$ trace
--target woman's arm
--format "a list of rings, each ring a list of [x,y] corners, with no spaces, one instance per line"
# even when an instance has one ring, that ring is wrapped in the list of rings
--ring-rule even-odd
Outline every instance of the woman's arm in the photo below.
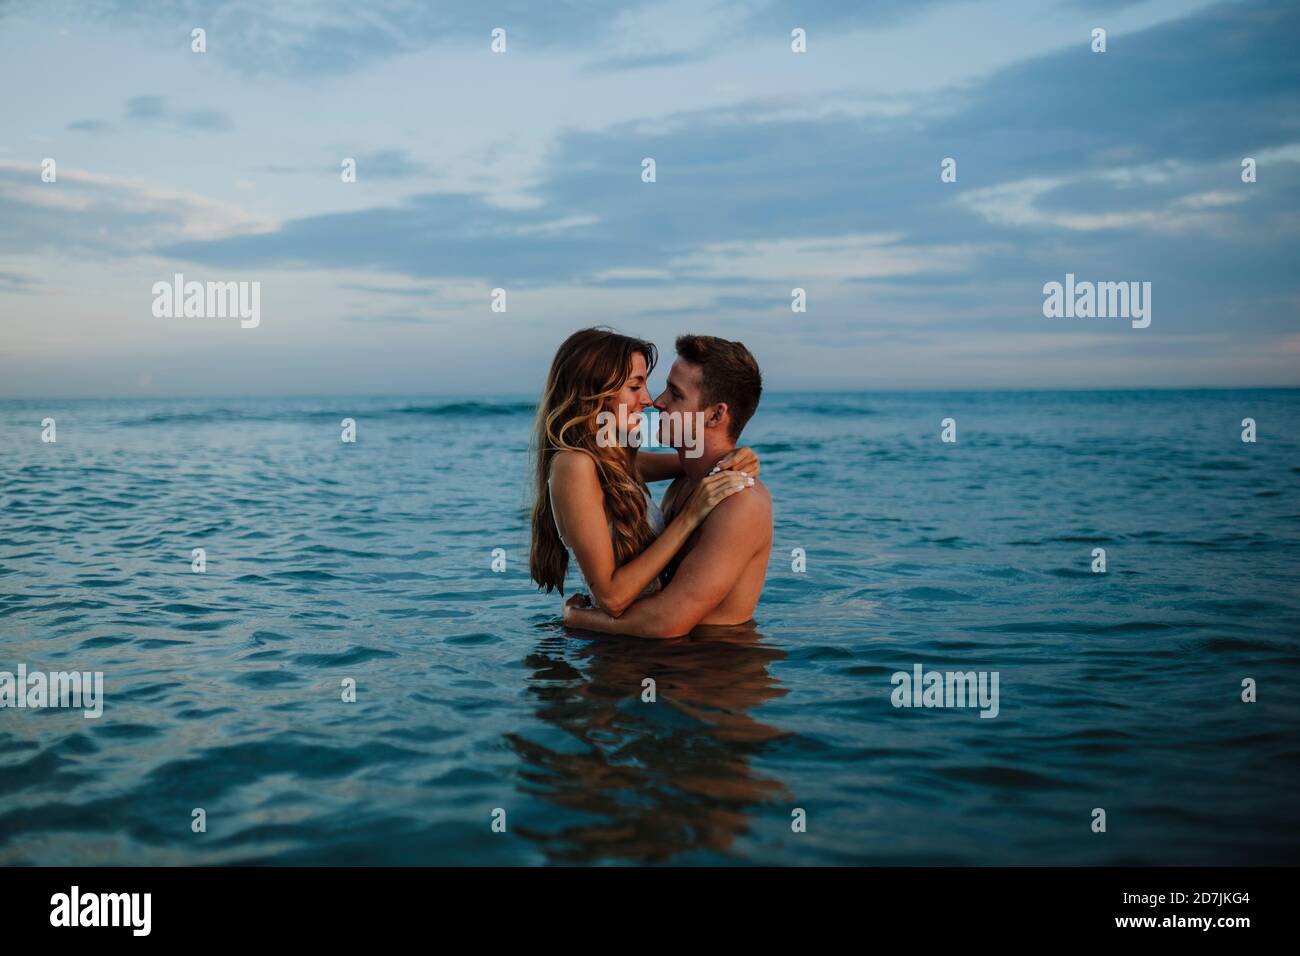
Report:
[[[676,452],[662,453],[639,451],[636,457],[637,468],[641,480],[648,484],[659,481],[677,478],[682,475],[681,461]],[[738,447],[718,461],[717,469],[742,472],[749,477],[758,477],[760,472],[760,462],[753,450],[747,447]]]
[[[636,458],[637,470],[642,481],[648,484],[659,481],[673,479],[680,476],[682,472],[681,462],[676,452],[654,452],[638,451]]]
[[[718,511],[702,530],[699,541],[686,557],[666,589],[638,600],[620,617],[609,616],[600,609],[582,606],[583,595],[575,595],[564,603],[563,617],[565,625],[608,633],[655,638],[672,638],[688,634],[719,606],[734,589],[746,566],[765,544],[763,537],[753,533],[756,527],[771,520],[770,508],[761,497],[752,495],[740,498]]]
[[[613,617],[620,615],[662,571],[716,503],[748,486],[745,476],[728,471],[709,476],[662,534],[641,553],[622,565],[617,567],[604,505],[604,494],[593,461],[580,451],[557,454],[552,466],[551,483],[552,502],[566,542],[572,550],[596,602]]]

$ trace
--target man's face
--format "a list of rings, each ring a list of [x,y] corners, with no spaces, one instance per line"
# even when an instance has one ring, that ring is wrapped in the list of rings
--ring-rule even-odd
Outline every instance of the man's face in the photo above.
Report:
[[[669,414],[676,412],[679,419],[703,410],[702,381],[702,371],[699,366],[694,365],[679,357],[674,362],[668,375],[666,388],[656,400],[655,405],[660,411]],[[660,419],[658,440],[666,445],[671,443],[668,431],[669,419],[661,414]]]

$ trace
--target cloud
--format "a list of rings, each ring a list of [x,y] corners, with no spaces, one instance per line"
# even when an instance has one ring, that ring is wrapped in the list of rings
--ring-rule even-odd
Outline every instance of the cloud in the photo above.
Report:
[[[276,164],[260,167],[261,171],[278,175],[315,175],[330,174],[336,176],[340,173],[342,157],[346,155],[356,160],[358,181],[373,179],[402,180],[431,176],[435,172],[428,163],[413,157],[406,149],[387,149],[371,152],[340,152],[338,157],[323,161],[318,165],[298,165]]]
[[[128,99],[126,105],[126,115],[129,120],[140,122],[160,122],[175,128],[212,132],[229,130],[232,126],[232,120],[228,113],[213,109],[194,109],[175,111],[168,108],[164,97],[156,95],[142,95]]]
[[[141,120],[161,119],[164,113],[164,100],[163,96],[150,95],[146,96],[137,96],[128,100],[126,106],[127,118]]]
[[[486,7],[477,0],[447,0],[434,4],[379,0],[360,5],[348,0],[319,0],[313,3],[269,4],[256,0],[158,0],[145,6],[128,0],[89,0],[85,12],[112,25],[188,42],[190,29],[201,25],[207,32],[208,56],[246,75],[283,75],[305,77],[346,74],[388,59],[437,46],[479,44],[487,55],[492,29],[506,28],[510,50],[526,52],[591,50],[610,51],[596,55],[592,68],[599,71],[673,65],[721,54],[737,36],[771,35],[786,38],[794,25],[815,31],[888,27],[944,4],[971,0],[807,0],[794,8],[781,0],[728,0],[704,6],[695,0],[648,0],[619,4],[601,0],[566,0],[560,4],[511,0]],[[700,35],[724,36],[727,42],[699,43]],[[659,38],[648,50],[644,41],[651,34]]]
[[[554,5],[519,1],[496,5],[489,12],[474,0],[430,4],[381,1],[358,5],[348,0],[326,0],[310,4],[269,5],[258,0],[160,0],[143,8],[130,0],[100,0],[88,4],[89,14],[118,26],[188,38],[190,29],[200,25],[207,31],[208,55],[250,76],[272,74],[308,77],[348,73],[374,63],[440,43],[478,41],[487,55],[491,30],[499,25],[507,28],[509,41],[516,49],[535,49],[601,33],[616,15],[616,8],[602,0],[572,0]]]
[[[757,283],[781,282],[811,282],[823,279],[871,279],[968,270],[978,250],[974,247],[947,245],[911,245],[903,243],[901,235],[877,234],[813,238],[709,243],[669,261],[671,274],[692,278],[723,279],[742,279]]]
[[[217,238],[271,232],[278,226],[274,221],[248,213],[233,205],[148,181],[93,173],[59,166],[55,183],[43,183],[38,164],[0,160],[0,217],[7,225],[0,233],[0,251],[27,252],[42,249],[77,255],[88,252],[110,257],[146,253],[160,241],[211,241]]]
[[[943,91],[894,116],[858,111],[825,114],[814,100],[787,99],[778,118],[765,108],[682,112],[650,125],[635,120],[598,130],[571,130],[558,137],[530,208],[499,209],[477,195],[422,193],[388,206],[297,218],[273,232],[159,245],[158,253],[207,264],[369,269],[415,279],[462,277],[491,285],[704,286],[822,285],[872,281],[940,303],[1000,300],[1016,314],[1033,315],[1043,282],[1066,273],[1139,275],[1160,281],[1163,308],[1192,307],[1209,322],[1208,308],[1243,297],[1242,288],[1209,281],[1213,267],[1184,276],[1188,261],[1236,263],[1251,295],[1272,294],[1288,282],[1285,247],[1275,240],[1291,231],[1300,185],[1293,163],[1272,162],[1268,205],[1252,199],[1237,174],[1241,154],[1287,155],[1300,115],[1294,95],[1300,76],[1286,38],[1300,29],[1300,11],[1287,6],[1257,4],[1210,11],[1126,36],[1127,55],[1091,54],[1086,43],[995,72],[959,90]],[[940,183],[939,160],[957,154],[958,183]],[[641,182],[641,159],[657,158],[657,183]],[[1242,48],[1251,50],[1249,72],[1237,68]],[[1235,238],[1229,250],[1213,246],[1226,236]]]
[[[529,283],[580,277],[594,263],[633,258],[630,241],[620,245],[583,229],[557,230],[549,211],[499,209],[476,197],[447,194],[427,194],[411,198],[404,205],[319,215],[288,221],[277,231],[212,240],[190,240],[157,246],[157,254],[205,263],[240,267],[257,263],[286,265],[311,263],[330,269],[351,268],[393,273],[417,279],[437,277],[476,277],[495,282]]]
[[[65,126],[69,131],[79,132],[98,133],[111,131],[113,128],[112,124],[103,121],[90,119],[72,121]]]
[[[366,324],[393,324],[404,325],[427,324],[438,320],[433,317],[422,316],[405,313],[393,313],[363,314],[350,313],[345,317],[348,321]]]
[[[182,111],[176,118],[179,124],[187,128],[206,131],[221,131],[230,129],[232,124],[229,114],[220,111],[208,109]]]
[[[1148,2],[1148,0],[1068,0],[1069,6],[1091,13],[1101,12],[1108,13],[1113,11],[1135,6]]]
[[[345,290],[365,293],[367,295],[375,295],[396,296],[406,298],[423,298],[433,296],[437,294],[435,289],[425,286],[393,287],[362,283],[342,283],[339,288]]]
[[[507,287],[515,334],[488,354],[477,331],[447,335],[468,377],[522,350],[521,369],[555,330],[593,321],[635,321],[639,334],[672,334],[685,318],[707,331],[742,331],[812,373],[872,362],[901,381],[914,371],[931,383],[955,368],[968,380],[1012,381],[1033,354],[1046,381],[1060,371],[1087,385],[1090,365],[1114,381],[1262,353],[1278,365],[1293,356],[1300,240],[1300,71],[1288,40],[1300,31],[1295,5],[1247,0],[1176,18],[1199,0],[1150,3],[1127,19],[1160,24],[1138,31],[1113,30],[1109,54],[1091,54],[1083,28],[1077,42],[1052,50],[1060,35],[1019,19],[1027,3],[993,4],[988,15],[1005,29],[1002,51],[939,72],[962,80],[950,87],[840,59],[847,46],[897,43],[890,61],[932,58],[947,11],[939,4],[684,2],[501,7],[484,16],[468,7],[229,6],[171,1],[122,17],[158,35],[150,76],[181,57],[196,70],[192,105],[176,94],[132,97],[115,136],[100,143],[105,168],[137,170],[144,141],[157,174],[191,184],[168,195],[148,180],[102,179],[61,167],[58,186],[42,185],[32,165],[0,165],[0,250],[49,249],[110,272],[121,254],[161,256],[178,266],[278,274],[324,350],[340,327],[356,341],[357,321],[373,326],[375,343],[441,337],[441,325],[484,309],[489,288]],[[1071,271],[1082,278],[1153,281],[1156,313],[1147,332],[1043,322],[1041,287]],[[478,69],[467,49],[481,49],[489,75],[477,99],[443,129],[413,106],[410,90],[445,89],[448,72]],[[195,195],[208,187],[232,195],[257,162],[263,172],[295,175],[255,194],[276,220]],[[278,82],[275,103],[250,103],[227,71],[311,78],[311,86]],[[490,60],[486,39],[499,14],[510,31],[511,61]],[[383,71],[352,71],[416,49],[459,46],[458,59],[404,56]],[[515,114],[478,107],[533,81]],[[785,53],[794,20],[811,31],[808,59]],[[198,136],[147,135],[172,130],[235,130],[213,150]],[[357,157],[360,188],[335,188],[342,156]],[[191,58],[187,37],[194,24],[208,29],[209,54]],[[925,29],[868,34],[921,10]],[[810,311],[791,322],[789,290],[807,288]],[[32,156],[28,130],[15,123],[13,155]],[[1241,157],[1259,160],[1259,183],[1240,182]],[[844,72],[828,78],[816,56],[830,50]],[[238,104],[239,128],[204,104]],[[958,182],[940,182],[939,161],[958,159]],[[657,159],[658,182],[640,181],[643,157]],[[160,87],[130,76],[114,95]],[[1159,358],[1182,348],[1201,358],[1182,364]],[[1067,3],[1055,5],[1075,25],[1092,23]],[[1224,335],[1239,343],[1239,354],[1218,348]]]
[[[681,50],[602,58],[586,65],[586,71],[596,74],[643,69],[665,68],[698,62],[716,54],[716,49],[708,46],[691,50]]]
[[[1230,227],[1229,207],[1250,201],[1255,196],[1244,188],[1205,189],[1205,185],[1218,179],[1227,186],[1233,182],[1233,171],[1220,165],[1167,162],[1154,167],[1121,168],[1066,177],[1036,177],[962,193],[958,201],[993,225],[1033,229],[1087,232],[1118,231],[1176,235],[1190,230],[1223,233]],[[1157,188],[1134,188],[1146,178],[1145,186]]]
[[[761,0],[757,2],[732,5],[747,30],[779,33],[787,38],[792,28],[801,27],[810,31],[890,26],[919,15],[925,10],[955,2],[972,2],[972,0],[874,0],[869,5],[856,0],[806,0],[796,5],[778,0]]]
[[[8,293],[27,294],[34,292],[38,284],[28,276],[17,272],[0,270],[0,294]]]

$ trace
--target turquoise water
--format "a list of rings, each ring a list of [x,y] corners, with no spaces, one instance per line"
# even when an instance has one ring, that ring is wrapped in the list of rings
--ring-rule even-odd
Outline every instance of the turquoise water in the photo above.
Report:
[[[0,669],[103,671],[106,703],[98,721],[69,710],[0,710],[0,864],[230,863],[533,864],[549,862],[856,864],[1274,863],[1299,861],[1300,587],[1300,391],[1186,392],[768,395],[748,431],[776,503],[775,541],[756,634],[683,642],[588,639],[557,626],[559,598],[537,594],[527,577],[528,400],[300,399],[0,403]],[[1000,712],[892,707],[892,673],[924,669],[998,672]],[[339,442],[341,418],[357,419],[357,444]],[[1240,441],[1242,418],[1257,419],[1259,442]],[[940,442],[940,421],[957,420],[957,443]],[[44,417],[57,419],[57,443],[40,442]],[[1258,681],[1258,702],[1241,702],[1242,679]],[[1093,548],[1106,549],[1107,573],[1090,572]],[[190,570],[194,547],[207,549],[206,573]],[[657,680],[657,702],[641,702],[643,678]],[[206,810],[207,832],[191,832],[193,809]],[[1090,830],[1096,807],[1107,811],[1106,833]],[[491,571],[494,548],[505,549],[506,572]],[[791,570],[793,548],[806,552],[806,572]],[[342,702],[344,679],[356,680],[356,702]],[[807,832],[792,832],[794,810],[806,811]],[[491,830],[496,808],[505,811],[506,833]]]

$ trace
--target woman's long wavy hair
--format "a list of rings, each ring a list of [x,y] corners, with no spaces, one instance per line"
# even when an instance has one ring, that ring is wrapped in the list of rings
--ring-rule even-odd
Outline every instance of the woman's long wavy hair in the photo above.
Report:
[[[631,373],[634,354],[644,356],[648,376],[658,360],[655,345],[603,328],[587,328],[570,335],[557,351],[549,371],[538,410],[535,428],[535,497],[532,511],[531,578],[541,587],[562,593],[570,556],[557,531],[548,485],[551,464],[558,451],[571,450],[588,454],[595,463],[612,529],[616,564],[622,564],[644,550],[653,536],[648,520],[644,486],[635,472],[635,449],[597,445],[598,417],[610,399],[621,390]]]

